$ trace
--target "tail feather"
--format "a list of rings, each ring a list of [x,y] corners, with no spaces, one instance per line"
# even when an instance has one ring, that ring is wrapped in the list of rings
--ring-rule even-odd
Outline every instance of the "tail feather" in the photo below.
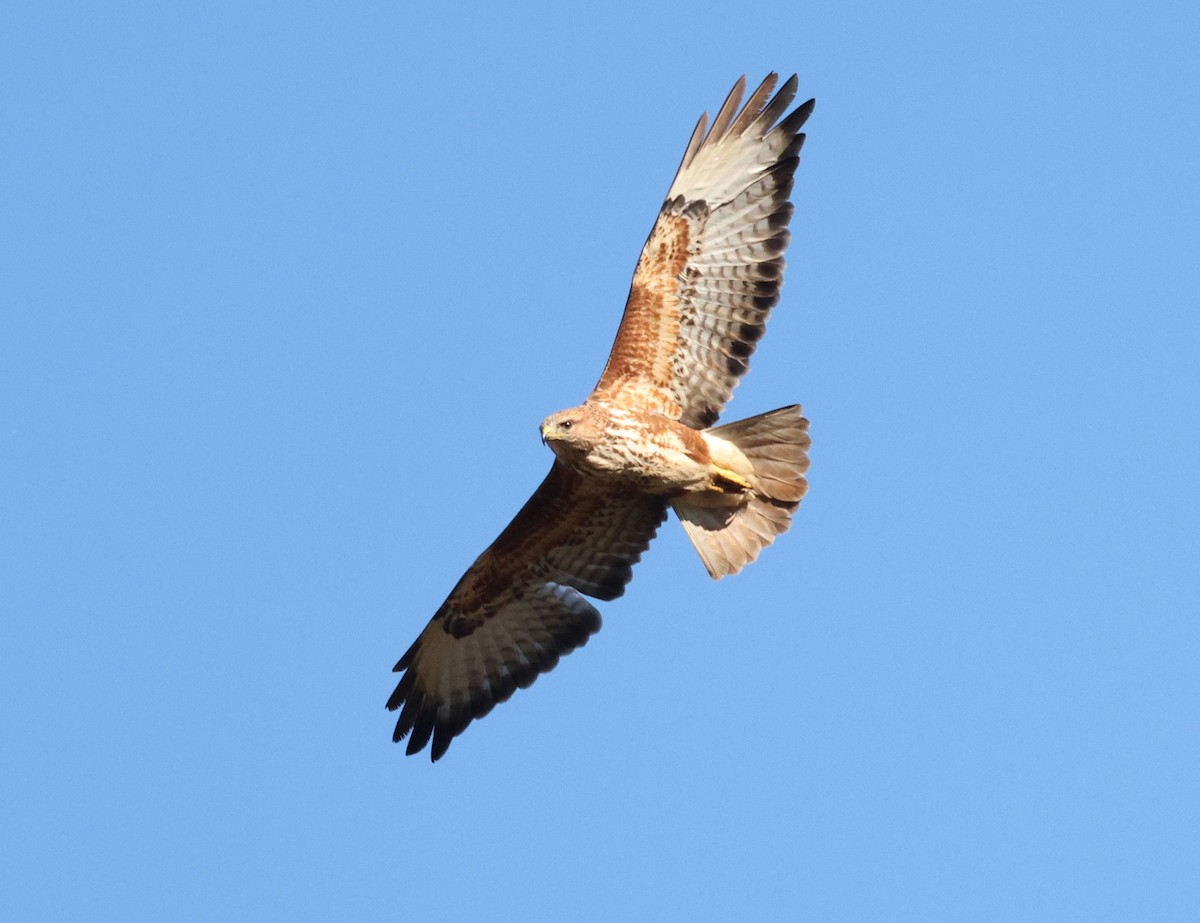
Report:
[[[715,507],[710,504],[689,504],[687,496],[675,499],[673,508],[711,576],[715,579],[738,572],[789,527],[792,517],[807,489],[806,474],[809,464],[807,452],[809,447],[808,424],[798,404],[711,429],[710,433],[734,444],[752,465],[750,497],[738,507]]]

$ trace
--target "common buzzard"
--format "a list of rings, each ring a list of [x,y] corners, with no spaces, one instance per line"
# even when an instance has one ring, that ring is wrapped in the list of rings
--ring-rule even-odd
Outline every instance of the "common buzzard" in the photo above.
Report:
[[[621,596],[638,560],[672,507],[713,578],[736,573],[787,528],[806,490],[808,424],[798,404],[713,428],[765,330],[767,316],[778,300],[793,209],[789,199],[813,99],[787,113],[798,89],[795,75],[773,96],[778,76],[772,73],[741,107],[746,78],[739,79],[708,129],[707,113],[699,120],[637,264],[622,321],[603,375],[584,404],[550,415],[541,425],[541,435],[556,457],[547,478],[494,543],[475,561],[394,669],[403,674],[386,707],[400,711],[393,739],[409,737],[407,754],[417,753],[432,739],[432,758],[437,761],[466,726],[553,667],[600,628],[600,615],[584,596],[607,600]]]

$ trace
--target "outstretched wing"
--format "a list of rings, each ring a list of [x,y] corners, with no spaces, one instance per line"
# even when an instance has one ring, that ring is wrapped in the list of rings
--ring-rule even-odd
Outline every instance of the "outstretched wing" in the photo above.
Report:
[[[560,657],[583,645],[600,627],[600,614],[581,594],[607,600],[621,596],[636,564],[665,516],[665,501],[650,497],[614,493],[606,486],[583,478],[556,462],[540,487],[493,544],[477,559],[394,670],[405,672],[387,705],[390,711],[402,707],[393,738],[398,742],[411,732],[406,752],[413,755],[433,739],[432,758],[436,761],[469,724],[555,666]]]
[[[796,94],[797,78],[793,75],[771,99],[778,75],[770,74],[739,110],[746,78],[737,82],[706,134],[707,114],[701,117],[637,265],[625,311],[607,364],[593,396],[660,412],[696,428],[711,426],[718,418],[765,329],[766,317],[779,298],[792,209],[789,199],[804,137],[799,131],[814,107],[812,99],[783,117]]]

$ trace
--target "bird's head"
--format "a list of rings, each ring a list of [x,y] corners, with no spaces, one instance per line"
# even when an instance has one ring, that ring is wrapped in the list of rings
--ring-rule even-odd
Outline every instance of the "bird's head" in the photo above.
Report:
[[[587,404],[550,414],[542,423],[540,429],[542,441],[550,447],[555,454],[564,460],[586,456],[595,446],[603,433],[604,421],[601,414]]]

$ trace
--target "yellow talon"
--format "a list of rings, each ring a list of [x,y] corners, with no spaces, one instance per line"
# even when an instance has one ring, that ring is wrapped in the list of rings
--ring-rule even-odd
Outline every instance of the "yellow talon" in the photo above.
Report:
[[[714,464],[711,468],[710,474],[712,482],[714,488],[724,492],[747,492],[752,490],[752,486],[748,480],[732,470],[721,467]]]

